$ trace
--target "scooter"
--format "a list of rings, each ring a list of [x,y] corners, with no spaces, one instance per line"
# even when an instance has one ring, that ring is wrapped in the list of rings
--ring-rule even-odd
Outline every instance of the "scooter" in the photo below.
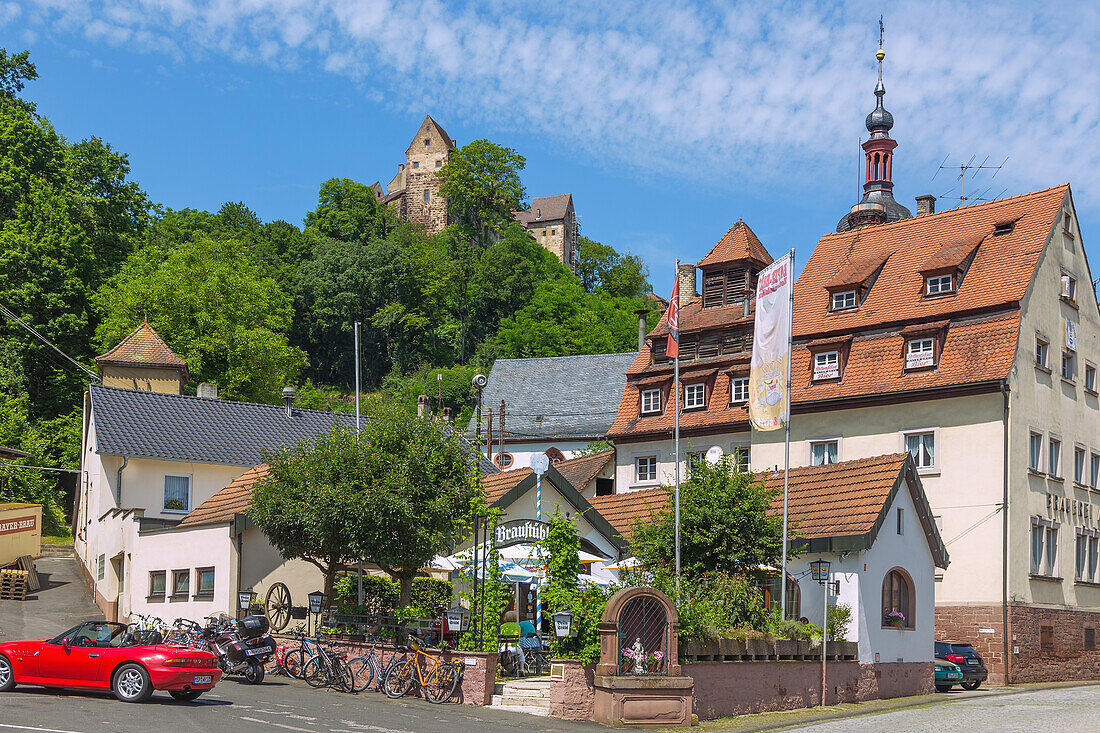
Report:
[[[269,634],[269,623],[265,616],[248,616],[240,621],[224,618],[206,617],[210,622],[204,631],[204,636],[208,649],[217,657],[219,665],[225,674],[242,674],[248,683],[257,684],[263,681],[265,674],[265,664],[275,652],[275,642]]]

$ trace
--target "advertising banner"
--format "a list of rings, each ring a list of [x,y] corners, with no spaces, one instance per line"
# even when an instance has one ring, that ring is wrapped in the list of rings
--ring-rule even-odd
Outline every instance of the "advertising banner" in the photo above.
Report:
[[[750,418],[756,430],[767,431],[779,429],[785,426],[788,414],[787,396],[789,378],[788,367],[791,336],[791,289],[793,285],[791,269],[791,257],[789,253],[773,263],[759,274],[756,293],[756,307],[753,346],[751,360],[749,406]]]

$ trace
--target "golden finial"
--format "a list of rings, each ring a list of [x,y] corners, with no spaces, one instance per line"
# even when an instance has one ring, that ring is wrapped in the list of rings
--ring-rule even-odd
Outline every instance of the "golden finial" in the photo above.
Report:
[[[885,53],[881,48],[877,51],[876,56],[877,60],[881,62],[885,57]]]

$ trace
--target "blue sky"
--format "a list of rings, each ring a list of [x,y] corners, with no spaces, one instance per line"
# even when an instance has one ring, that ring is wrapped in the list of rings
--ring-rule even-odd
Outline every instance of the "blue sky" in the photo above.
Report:
[[[774,255],[794,247],[802,264],[816,242],[857,199],[858,144],[865,115],[873,108],[878,14],[886,9],[886,106],[896,116],[895,196],[912,210],[917,194],[958,195],[957,184],[945,170],[932,180],[940,161],[1009,160],[994,180],[979,176],[976,189],[1004,197],[1071,181],[1086,244],[1100,221],[1100,52],[1095,47],[1100,15],[1093,4],[1063,3],[1053,10],[1030,4],[890,3],[639,3],[530,2],[392,3],[385,0],[104,0],[97,2],[0,2],[0,43],[10,50],[29,49],[41,75],[25,92],[69,139],[99,136],[130,155],[133,176],[155,200],[168,206],[216,209],[224,200],[242,200],[266,220],[281,218],[299,224],[329,177],[388,182],[423,115],[430,113],[461,144],[482,137],[516,148],[528,158],[524,179],[530,196],[572,191],[585,235],[645,257],[657,292],[671,290],[673,260],[697,261],[738,217],[747,221]]]

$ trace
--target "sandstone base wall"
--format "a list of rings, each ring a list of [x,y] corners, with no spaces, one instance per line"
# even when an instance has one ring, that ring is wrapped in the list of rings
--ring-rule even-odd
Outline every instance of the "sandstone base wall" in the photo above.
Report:
[[[552,682],[550,690],[550,715],[560,719],[576,721],[588,721],[593,719],[595,698],[594,679],[594,665],[582,666],[578,660],[562,660],[554,659],[551,664],[563,664],[563,679]]]

